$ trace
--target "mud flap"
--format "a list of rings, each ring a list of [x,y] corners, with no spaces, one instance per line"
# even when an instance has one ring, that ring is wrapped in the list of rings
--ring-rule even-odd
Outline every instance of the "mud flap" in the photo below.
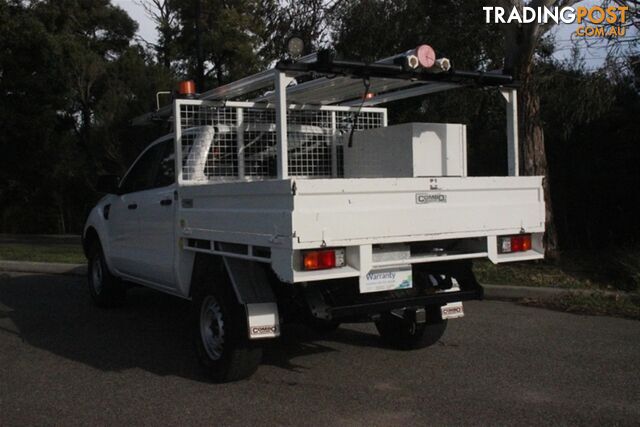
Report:
[[[253,261],[227,257],[222,257],[238,300],[245,308],[247,314],[248,334],[250,339],[276,338],[280,335],[279,315],[275,296],[271,288],[267,275],[262,266]]]
[[[458,301],[454,302],[450,302],[440,307],[441,315],[441,319],[452,319],[464,317],[464,309],[462,301]],[[460,291],[460,286],[456,278],[452,277],[448,279],[451,280],[452,286],[448,289],[442,292],[456,292]]]
[[[246,305],[248,319],[249,337],[251,339],[275,338],[280,335],[280,331],[277,304],[275,303],[250,303]]]

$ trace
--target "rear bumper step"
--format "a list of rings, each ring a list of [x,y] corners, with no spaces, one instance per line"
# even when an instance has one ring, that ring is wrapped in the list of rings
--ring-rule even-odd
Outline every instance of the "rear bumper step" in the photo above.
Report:
[[[481,285],[477,285],[470,289],[452,292],[446,292],[409,298],[397,299],[362,303],[344,306],[338,306],[330,307],[326,310],[333,319],[379,313],[407,307],[417,307],[433,305],[443,305],[452,302],[474,300],[479,300],[483,299],[484,291]]]

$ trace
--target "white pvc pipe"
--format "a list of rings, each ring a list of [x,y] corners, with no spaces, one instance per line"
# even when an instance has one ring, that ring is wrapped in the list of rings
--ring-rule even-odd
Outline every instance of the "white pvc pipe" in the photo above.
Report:
[[[399,57],[403,60],[406,67],[411,69],[415,69],[419,67],[427,68],[432,67],[436,59],[435,56],[435,52],[432,47],[426,44],[422,44],[415,48],[399,54],[376,61],[376,63],[385,64],[390,64],[395,62]]]
[[[184,174],[183,180],[205,181],[208,179],[205,170],[209,153],[215,133],[213,126],[201,126],[198,130],[192,146],[189,152],[186,163],[187,169]]]
[[[449,71],[451,67],[451,63],[449,59],[447,58],[440,58],[436,60],[435,60],[434,64],[431,68],[426,68],[426,72],[427,71],[431,73],[437,73]]]

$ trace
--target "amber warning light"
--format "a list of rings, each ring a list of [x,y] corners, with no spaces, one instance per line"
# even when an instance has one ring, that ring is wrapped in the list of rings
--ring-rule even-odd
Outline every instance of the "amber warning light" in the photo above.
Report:
[[[186,80],[188,81],[183,81],[179,82],[178,87],[178,94],[182,96],[189,97],[195,96],[196,90],[195,84],[193,80]]]

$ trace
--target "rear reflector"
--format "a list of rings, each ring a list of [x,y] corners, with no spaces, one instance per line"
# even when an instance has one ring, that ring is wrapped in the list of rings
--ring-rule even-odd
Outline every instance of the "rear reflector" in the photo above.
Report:
[[[532,249],[532,243],[530,234],[523,234],[519,235],[509,236],[504,236],[498,237],[498,252],[501,253],[524,252]]]
[[[345,266],[345,262],[344,249],[328,249],[324,250],[315,250],[303,252],[303,264],[304,270],[315,270],[328,269]]]

